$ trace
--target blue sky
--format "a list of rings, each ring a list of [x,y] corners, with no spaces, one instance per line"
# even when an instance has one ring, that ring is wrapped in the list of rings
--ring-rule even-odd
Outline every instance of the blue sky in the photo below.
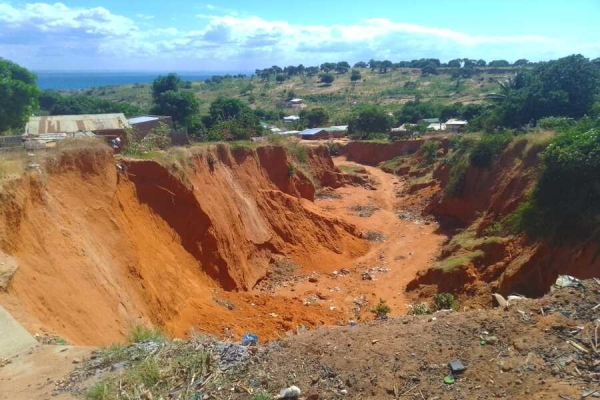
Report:
[[[248,71],[269,66],[294,64],[315,65],[327,61],[347,60],[351,63],[372,58],[397,61],[426,57],[439,58],[443,61],[459,57],[514,60],[522,57],[534,61],[555,58],[578,52],[592,58],[600,57],[600,0],[478,0],[394,0],[333,2],[325,0],[300,0],[275,3],[271,0],[211,0],[207,1],[171,0],[85,0],[54,2],[32,2],[17,0],[0,0],[0,56],[37,70],[51,70]]]

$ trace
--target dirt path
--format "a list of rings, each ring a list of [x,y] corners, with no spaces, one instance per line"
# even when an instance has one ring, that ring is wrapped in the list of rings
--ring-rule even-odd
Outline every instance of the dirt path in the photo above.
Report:
[[[423,221],[417,214],[407,220],[398,218],[398,212],[403,210],[402,199],[396,196],[403,188],[403,183],[395,176],[384,172],[377,168],[361,165],[347,161],[343,158],[335,158],[336,166],[347,165],[364,168],[372,179],[376,182],[376,190],[370,190],[363,187],[343,187],[335,191],[337,198],[316,200],[316,204],[325,210],[356,225],[364,233],[371,231],[380,232],[386,236],[384,242],[374,242],[367,254],[355,260],[345,268],[351,272],[346,275],[322,265],[317,282],[301,282],[291,287],[278,290],[276,294],[299,296],[307,303],[315,301],[315,297],[329,306],[340,309],[348,318],[356,317],[362,318],[368,315],[375,304],[381,299],[385,299],[392,309],[392,315],[403,315],[407,313],[410,302],[405,293],[405,287],[418,271],[428,266],[447,237],[436,232],[437,224]],[[378,208],[371,216],[359,216],[351,209],[357,206],[374,206]],[[362,275],[366,271],[374,280],[364,280]]]

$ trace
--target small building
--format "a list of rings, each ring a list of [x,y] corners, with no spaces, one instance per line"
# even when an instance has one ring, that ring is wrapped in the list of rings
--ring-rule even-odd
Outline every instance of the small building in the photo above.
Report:
[[[34,142],[46,146],[67,138],[78,137],[88,137],[101,136],[107,140],[111,140],[120,137],[124,137],[127,129],[132,128],[122,112],[113,114],[66,115],[50,116],[37,116],[31,117],[26,125],[23,140],[26,142]]]
[[[306,107],[305,103],[304,105],[304,100],[300,98],[295,98],[286,102],[286,106],[289,108],[301,109]]]
[[[311,128],[300,132],[299,135],[303,140],[309,140],[330,139],[331,137],[331,133],[326,131],[324,128]]]
[[[467,124],[468,126],[468,121],[464,120],[453,119],[449,119],[445,124],[448,131],[455,132],[459,132],[464,129]]]
[[[439,122],[435,122],[437,123],[431,123],[427,126],[426,130],[429,131],[444,131],[447,129],[446,124]]]
[[[341,138],[346,136],[348,132],[348,125],[345,125],[341,126],[331,126],[323,129],[330,134],[330,138]]]
[[[415,124],[406,123],[396,128],[392,128],[390,132],[390,138],[409,138],[415,133],[417,125]]]
[[[283,120],[285,123],[289,123],[294,122],[300,120],[300,117],[297,115],[290,115],[285,117],[284,116]]]
[[[419,124],[429,124],[440,123],[440,119],[438,118],[430,118],[426,119],[421,119],[416,122]]]
[[[302,131],[294,130],[289,130],[287,131],[283,131],[277,132],[277,134],[282,135],[298,136],[298,134]]]
[[[147,136],[151,131],[161,126],[161,124],[167,126],[171,132],[173,125],[172,119],[170,116],[166,116],[146,115],[147,116],[142,116],[131,118],[128,121],[132,128],[135,136],[137,140],[140,140]]]

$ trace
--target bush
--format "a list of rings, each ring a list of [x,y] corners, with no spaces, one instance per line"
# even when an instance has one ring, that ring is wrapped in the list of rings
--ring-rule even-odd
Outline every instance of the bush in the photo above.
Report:
[[[427,303],[419,303],[421,304],[416,304],[412,305],[409,315],[417,315],[415,316],[422,315],[427,315],[432,313],[432,311],[430,307]]]
[[[440,146],[439,142],[430,140],[425,142],[419,149],[419,154],[421,161],[422,165],[432,165],[435,161],[437,152]]]
[[[547,117],[539,120],[537,124],[538,127],[543,129],[560,131],[564,131],[568,129],[574,125],[574,121],[572,118],[558,117]]]
[[[501,134],[489,134],[483,135],[480,141],[475,145],[470,154],[470,164],[478,168],[490,168],[492,165],[495,159],[506,147],[512,139],[512,135],[507,133],[503,133]]]
[[[375,307],[372,311],[371,311],[374,315],[376,319],[378,319],[382,320],[387,319],[388,314],[391,312],[391,308],[386,304],[386,300],[382,299],[381,298],[379,302]]]
[[[436,294],[434,298],[434,302],[438,310],[458,310],[458,302],[452,294],[448,293],[442,293],[440,294]]]
[[[297,169],[292,163],[288,163],[287,169],[288,173],[288,177],[290,177],[290,178],[296,175],[297,173]]]
[[[331,141],[330,141],[326,144],[329,150],[331,156],[340,156],[342,153],[342,147],[339,143]]]

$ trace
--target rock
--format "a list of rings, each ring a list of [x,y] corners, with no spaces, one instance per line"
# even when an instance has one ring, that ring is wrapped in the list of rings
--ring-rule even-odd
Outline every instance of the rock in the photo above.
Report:
[[[77,358],[73,359],[72,362],[73,364],[77,364],[81,363],[81,359]]]
[[[318,282],[318,278],[314,276],[310,276],[308,280],[308,281],[312,283],[316,283]]]
[[[154,398],[151,392],[149,391],[145,391],[141,394],[140,399],[145,400],[153,400]]]
[[[343,395],[347,395],[348,393],[349,392],[345,389],[341,389],[343,390],[340,390],[340,394]]]
[[[227,371],[231,370],[238,365],[246,361],[249,357],[249,352],[248,348],[238,344],[232,343],[218,343],[215,347],[216,352],[218,353],[220,357],[218,361],[219,366],[222,370]]]
[[[124,369],[128,366],[129,363],[126,361],[122,361],[112,365],[110,368],[111,371],[118,371]]]

